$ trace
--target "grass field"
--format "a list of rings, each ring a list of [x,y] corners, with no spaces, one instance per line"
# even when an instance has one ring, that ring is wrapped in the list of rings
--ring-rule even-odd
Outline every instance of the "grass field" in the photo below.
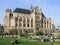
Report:
[[[41,42],[40,40],[36,40],[26,39],[21,39],[23,38],[19,39],[17,37],[17,39],[20,43],[17,45],[52,45],[52,42]],[[0,45],[12,45],[12,41],[14,41],[14,38],[8,37],[10,38],[6,37],[8,38],[4,37],[6,38],[0,39]],[[54,42],[56,43],[60,43],[60,42]]]

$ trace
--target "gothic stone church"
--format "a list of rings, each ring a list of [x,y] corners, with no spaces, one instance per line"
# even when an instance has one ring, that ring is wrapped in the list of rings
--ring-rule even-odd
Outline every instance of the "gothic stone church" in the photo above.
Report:
[[[12,9],[6,9],[5,13],[6,11],[6,15],[4,17],[4,31],[5,33],[9,33],[10,30],[13,29],[16,31],[18,31],[18,33],[24,33],[24,29],[25,30],[27,31],[29,35],[35,35],[37,31],[43,31],[45,33],[51,33],[53,28],[53,24],[51,18],[49,18],[49,19],[45,17],[42,11],[42,9],[37,6],[36,7],[29,9],[17,8],[13,11],[10,10]]]

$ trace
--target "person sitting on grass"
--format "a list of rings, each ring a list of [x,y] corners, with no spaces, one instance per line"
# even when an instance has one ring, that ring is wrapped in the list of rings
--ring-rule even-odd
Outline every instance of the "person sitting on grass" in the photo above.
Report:
[[[18,40],[16,38],[15,41],[11,44],[13,45],[17,44],[15,45],[19,44]]]

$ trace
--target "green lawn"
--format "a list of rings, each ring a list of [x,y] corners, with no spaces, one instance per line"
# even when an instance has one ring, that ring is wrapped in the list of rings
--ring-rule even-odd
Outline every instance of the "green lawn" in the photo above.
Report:
[[[60,34],[59,32],[57,38],[60,38]]]
[[[21,43],[17,45],[52,45],[52,42],[41,42],[40,40],[36,40],[26,39],[16,39]],[[14,41],[14,39],[10,37],[8,38],[4,37],[6,38],[1,39],[3,40],[0,39],[0,45],[12,45],[12,41]],[[56,42],[56,43],[60,43],[60,42]]]

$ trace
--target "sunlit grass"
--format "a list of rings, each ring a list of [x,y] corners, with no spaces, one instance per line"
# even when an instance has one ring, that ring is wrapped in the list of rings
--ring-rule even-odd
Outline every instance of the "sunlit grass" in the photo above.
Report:
[[[52,45],[52,42],[42,42],[39,40],[26,39],[20,38],[19,40],[17,37],[17,39],[20,43],[17,45]],[[12,45],[12,41],[14,41],[14,38],[9,37],[5,38],[7,37],[3,38],[0,40],[0,45]],[[60,45],[60,42],[56,42],[54,43],[59,43]]]

